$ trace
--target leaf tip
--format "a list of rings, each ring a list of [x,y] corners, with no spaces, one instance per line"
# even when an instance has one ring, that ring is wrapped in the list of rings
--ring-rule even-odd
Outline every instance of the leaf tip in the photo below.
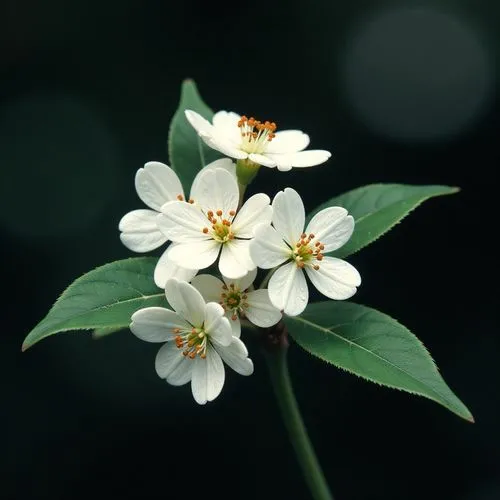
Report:
[[[22,346],[21,347],[21,352],[25,352],[26,350],[32,346],[33,345],[26,342],[23,342]]]
[[[464,418],[466,421],[472,424],[476,423],[475,422],[475,420],[472,414],[470,413],[468,413]]]

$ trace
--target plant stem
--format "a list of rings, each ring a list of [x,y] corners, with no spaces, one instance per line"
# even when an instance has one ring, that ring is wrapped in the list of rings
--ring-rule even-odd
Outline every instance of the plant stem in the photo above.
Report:
[[[272,383],[285,425],[287,429],[299,463],[313,498],[317,500],[333,500],[333,499],[310,441],[295,398],[289,375],[287,361],[287,346],[284,342],[272,349],[266,349],[265,353]]]
[[[244,195],[246,190],[247,185],[241,184],[238,180],[239,196],[238,209],[240,209],[243,204]]]

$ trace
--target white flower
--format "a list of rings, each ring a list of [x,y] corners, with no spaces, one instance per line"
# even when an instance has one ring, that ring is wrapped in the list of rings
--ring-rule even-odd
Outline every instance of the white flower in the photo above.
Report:
[[[248,352],[242,341],[232,335],[229,320],[225,317],[223,307],[213,302],[205,303],[200,293],[188,283],[171,278],[166,284],[165,291],[166,297],[173,310],[160,307],[150,307],[139,310],[133,314],[130,329],[138,338],[150,342],[165,342],[157,354],[155,365],[158,375],[172,385],[179,386],[190,382],[193,396],[197,403],[202,404],[215,399],[221,392],[225,378],[225,372],[222,360],[240,375],[249,375],[253,373],[253,363],[248,357]]]
[[[338,300],[346,299],[353,296],[361,282],[359,272],[349,263],[334,257],[324,256],[324,252],[331,252],[343,246],[350,238],[354,229],[354,220],[343,207],[329,207],[319,212],[313,217],[304,232],[305,216],[304,205],[298,193],[289,187],[275,195],[272,206],[273,210],[272,223],[274,227],[262,225],[256,228],[255,237],[250,246],[250,252],[253,260],[260,268],[272,268],[289,261],[277,269],[272,276],[268,284],[270,300],[275,306],[290,316],[299,315],[305,308],[308,301],[308,289],[304,274],[304,270],[315,287],[327,297]]]
[[[176,173],[168,166],[159,162],[153,161],[147,163],[137,171],[135,178],[135,185],[138,196],[150,209],[140,209],[129,212],[119,221],[120,238],[124,245],[131,250],[140,253],[148,252],[158,248],[169,240],[159,229],[157,223],[157,216],[165,203],[175,200],[186,200],[180,180]],[[163,253],[155,269],[154,278],[157,285],[163,289],[168,278],[175,277],[188,282],[197,271],[184,269],[168,261],[167,252]],[[235,175],[235,168],[230,159],[222,159],[211,163],[202,170],[216,168],[223,168]],[[194,179],[189,202],[193,203],[197,189],[197,178]]]
[[[165,236],[175,243],[168,249],[168,258],[176,264],[189,269],[205,269],[216,261],[220,252],[219,269],[222,275],[237,280],[256,267],[249,254],[249,245],[253,235],[253,229],[260,223],[270,224],[272,213],[269,196],[262,193],[256,194],[249,198],[237,213],[239,191],[236,178],[224,169],[216,168],[203,171],[199,174],[196,196],[196,206],[174,201],[163,205],[162,212],[158,217],[158,226]]]
[[[309,136],[301,131],[297,130],[288,130],[276,132],[276,124],[272,122],[262,122],[245,116],[241,116],[233,112],[219,111],[213,116],[213,125],[200,115],[192,110],[186,110],[185,114],[188,120],[206,144],[228,156],[240,160],[248,159],[257,164],[272,168],[276,167],[282,171],[287,171],[294,167],[309,167],[323,163],[330,158],[331,153],[324,150],[316,150],[302,151],[309,145]]]
[[[232,332],[234,336],[239,337],[241,332],[240,318],[245,318],[257,326],[267,328],[277,323],[281,318],[281,312],[271,304],[267,289],[249,290],[257,274],[256,268],[237,281],[226,278],[222,281],[212,275],[204,274],[198,275],[190,282],[202,295],[205,300],[217,302],[224,308],[227,318],[231,320]]]

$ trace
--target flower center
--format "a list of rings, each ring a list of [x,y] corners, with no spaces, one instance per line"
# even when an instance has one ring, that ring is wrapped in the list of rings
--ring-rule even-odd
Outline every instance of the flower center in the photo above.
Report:
[[[260,154],[265,152],[268,143],[275,137],[276,123],[267,121],[263,122],[256,120],[252,117],[248,118],[246,116],[242,116],[238,122],[238,126],[240,129],[242,138],[240,148],[248,154],[255,153]]]
[[[223,292],[221,293],[220,304],[224,309],[226,311],[230,311],[232,314],[231,319],[236,320],[240,316],[244,314],[244,309],[248,307],[248,303],[246,302],[247,296],[246,291],[242,291],[232,283],[229,286],[223,285]]]
[[[175,340],[177,348],[181,349],[184,356],[194,359],[198,354],[202,359],[206,359],[206,354],[208,338],[203,328],[193,328],[190,330],[182,330],[179,328],[174,328],[172,332],[176,335]]]
[[[232,220],[236,214],[234,210],[229,211],[229,215],[227,218],[223,216],[222,210],[216,210],[215,215],[213,211],[208,211],[206,215],[212,227],[204,227],[201,231],[205,234],[210,234],[213,239],[221,243],[225,243],[230,240],[234,239],[235,235],[232,230]]]
[[[324,249],[324,245],[319,240],[315,240],[315,235],[311,233],[308,235],[303,233],[293,249],[292,249],[290,257],[296,263],[297,267],[302,268],[306,265],[312,266],[314,270],[319,270],[320,265],[316,262],[323,260],[323,254],[321,253]]]

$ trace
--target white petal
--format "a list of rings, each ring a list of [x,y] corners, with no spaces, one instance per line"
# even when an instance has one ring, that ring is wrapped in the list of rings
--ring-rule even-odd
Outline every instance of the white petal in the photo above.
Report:
[[[182,354],[182,349],[179,349],[172,341],[162,346],[158,352],[155,361],[155,366],[158,376],[173,385],[182,385],[190,381],[191,377],[193,361]]]
[[[248,158],[248,153],[245,152],[224,137],[214,129],[210,134],[201,133],[199,134],[202,140],[210,147],[214,149],[219,151],[225,155],[231,158],[240,159],[244,159]]]
[[[309,144],[309,136],[301,131],[299,130],[286,130],[282,131],[278,131],[273,139],[269,143],[266,149],[266,153],[278,153],[280,154],[293,153],[304,150]]]
[[[145,204],[156,211],[160,211],[161,206],[166,202],[175,200],[178,195],[184,196],[184,194],[181,183],[176,173],[169,167],[162,163],[153,161],[146,163],[144,167],[138,170],[135,177],[135,185],[138,195]]]
[[[252,153],[248,155],[248,158],[252,161],[262,166],[269,167],[267,168],[272,168],[276,166],[276,162],[266,154],[266,155],[262,154]]]
[[[172,243],[163,253],[156,264],[154,272],[154,281],[157,286],[164,289],[168,279],[172,278],[176,278],[181,281],[191,281],[198,271],[197,269],[188,269],[180,267],[171,260],[168,255],[169,251],[176,245]]]
[[[246,302],[248,303],[248,307],[245,310],[245,314],[249,321],[257,326],[266,328],[278,323],[282,316],[280,310],[273,306],[270,300],[268,290],[266,289],[260,289],[248,293]]]
[[[294,167],[301,168],[314,166],[326,162],[331,156],[330,152],[323,150],[309,150],[290,154],[273,154],[269,153],[266,155],[275,161],[279,170],[290,170],[290,167]]]
[[[245,376],[251,375],[254,369],[252,360],[248,358],[248,352],[245,345],[240,339],[233,337],[232,343],[226,347],[215,347],[224,362],[231,368],[238,373]]]
[[[295,316],[301,313],[307,305],[309,295],[307,285],[304,274],[293,261],[276,270],[270,280],[268,287],[270,299],[273,305],[289,316]]]
[[[192,327],[176,312],[162,307],[149,307],[138,310],[132,315],[130,327],[131,332],[142,340],[149,342],[164,342],[172,340],[175,336],[173,332],[174,328],[189,329]]]
[[[315,215],[309,223],[305,232],[308,234],[313,233],[315,236],[315,240],[320,241],[325,247],[324,252],[328,252],[333,251],[343,246],[350,238],[354,229],[354,218],[348,214],[347,210],[341,207],[328,207]]]
[[[238,122],[241,117],[237,114],[233,112],[219,111],[213,117],[212,121],[215,128],[217,132],[217,134],[225,138],[236,145],[240,144],[241,140],[241,134],[240,130],[238,126]]]
[[[221,152],[227,156],[238,159],[243,159],[248,157],[248,154],[235,147],[235,144],[219,130],[199,114],[191,110],[186,110],[185,115],[189,122],[197,132],[200,137],[208,146]]]
[[[225,378],[224,367],[220,356],[210,344],[208,346],[206,359],[196,357],[193,361],[193,369],[191,385],[193,396],[195,400],[198,404],[204,404],[208,401],[214,400],[221,393]]]
[[[278,170],[283,172],[291,170],[293,166],[292,163],[293,155],[287,154],[273,154],[269,153],[268,156],[273,158],[274,161]]]
[[[198,290],[188,283],[174,278],[167,280],[165,288],[165,293],[167,300],[172,308],[189,323],[197,328],[203,325],[205,314],[205,302]]]
[[[277,193],[272,203],[273,213],[272,221],[275,228],[282,236],[284,240],[294,246],[299,240],[304,228],[305,220],[305,212],[303,203],[299,194],[293,188],[285,188],[285,190]]]
[[[147,252],[155,249],[162,245],[167,241],[167,237],[161,233],[157,225],[156,218],[158,213],[152,210],[141,209],[132,211],[123,216],[119,223],[119,230],[121,231],[120,238],[123,244],[129,249],[136,252]]]
[[[185,115],[188,121],[199,134],[201,133],[210,134],[213,132],[214,128],[212,124],[198,113],[194,111],[190,110],[185,110]]]
[[[254,229],[258,224],[265,223],[270,224],[272,218],[273,210],[270,204],[270,198],[265,193],[259,193],[252,196],[246,201],[238,212],[232,224],[233,231],[237,236],[239,238],[252,238]]]
[[[206,302],[216,302],[218,303],[221,299],[222,288],[224,284],[221,280],[211,275],[205,274],[201,274],[196,276],[191,280],[191,284],[199,291]]]
[[[192,377],[193,365],[194,367],[192,360],[188,357],[181,354],[183,359],[171,372],[166,379],[168,383],[174,386],[181,386],[186,384],[191,381]],[[171,343],[172,347],[175,345]]]
[[[226,312],[226,317],[230,323],[232,335],[233,337],[240,338],[241,334],[241,323],[239,317],[236,317],[236,319],[232,319],[232,314],[231,310]]]
[[[169,239],[175,242],[184,242],[201,240],[205,240],[210,237],[202,231],[205,227],[210,228],[211,224],[203,214],[198,206],[189,203],[176,201],[166,203],[162,207],[162,213],[157,216],[157,224],[161,232]]]
[[[232,336],[229,321],[225,316],[224,308],[215,302],[210,302],[205,305],[204,324],[204,329],[211,341],[213,341],[221,345],[230,345]]]
[[[313,285],[324,295],[332,299],[339,300],[345,300],[356,294],[357,288],[361,283],[361,278],[358,272],[352,265],[347,262],[337,258],[326,256],[319,264],[319,270],[315,270],[311,267],[307,266],[306,271]]]
[[[213,170],[217,168],[221,168],[228,171],[232,176],[236,178],[236,165],[231,159],[227,158],[222,158],[212,162],[199,171],[195,177],[192,184],[191,189],[190,198],[194,200],[196,205],[197,199],[197,194],[200,188],[198,184],[200,176],[202,173],[208,170]]]
[[[226,242],[223,246],[219,262],[219,270],[224,277],[231,279],[237,279],[246,275],[248,271],[256,267],[250,256],[249,250],[250,240],[239,240],[235,239]]]
[[[232,174],[225,169],[219,168],[202,171],[197,178],[194,197],[196,203],[202,210],[206,212],[210,210],[215,213],[218,210],[222,210],[224,216],[229,218],[229,212],[237,209],[239,198],[239,191],[236,179]]]
[[[246,275],[238,279],[230,279],[223,276],[224,281],[227,286],[231,284],[243,291],[247,290],[251,286],[255,280],[257,273],[257,267],[246,274]]]
[[[254,238],[250,243],[250,256],[255,265],[264,269],[270,269],[288,260],[291,250],[289,246],[284,242],[282,238],[274,228],[265,224],[261,224],[254,229]]]
[[[204,240],[206,241],[201,241],[175,244],[169,249],[168,258],[178,265],[184,268],[196,270],[205,269],[215,262],[218,256],[221,244],[214,240]]]

